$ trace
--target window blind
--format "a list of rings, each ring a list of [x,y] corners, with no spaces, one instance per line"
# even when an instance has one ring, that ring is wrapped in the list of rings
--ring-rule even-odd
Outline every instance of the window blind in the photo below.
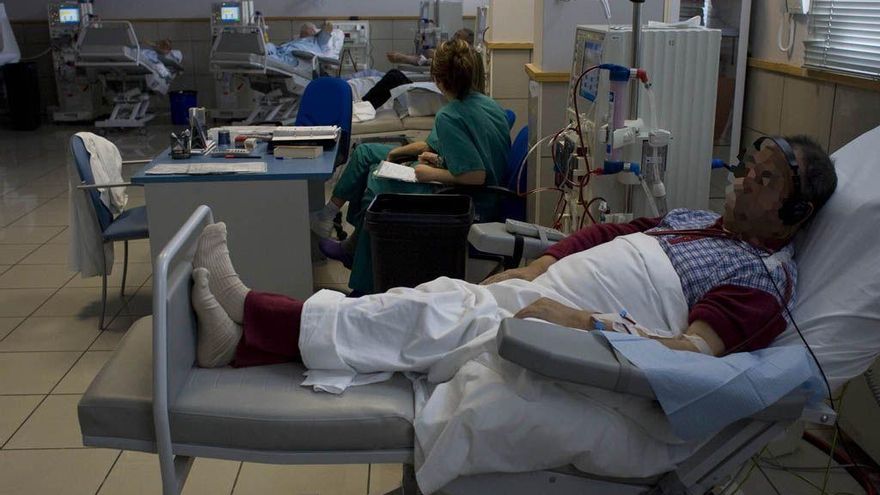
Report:
[[[876,79],[880,78],[880,0],[813,0],[810,15],[808,36],[805,42],[805,66],[840,72]]]

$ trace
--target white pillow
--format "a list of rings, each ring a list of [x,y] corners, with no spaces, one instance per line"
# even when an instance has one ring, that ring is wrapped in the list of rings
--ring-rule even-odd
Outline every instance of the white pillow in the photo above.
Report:
[[[880,354],[880,126],[854,140],[833,155],[838,177],[837,190],[804,233],[796,242],[796,258],[798,266],[797,300],[793,312],[794,318],[820,362],[832,387],[837,388],[865,371]],[[803,345],[791,325],[772,345]]]

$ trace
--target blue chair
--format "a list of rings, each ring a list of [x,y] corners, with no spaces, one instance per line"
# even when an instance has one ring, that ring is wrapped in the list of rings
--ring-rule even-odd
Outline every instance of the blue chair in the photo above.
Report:
[[[297,126],[317,126],[334,125],[339,126],[342,130],[340,137],[338,151],[335,162],[336,167],[346,163],[348,159],[350,151],[352,127],[352,99],[351,88],[347,82],[339,78],[323,77],[315,79],[308,84],[302,97],[295,124]],[[334,219],[334,229],[339,239],[344,240],[347,236],[342,227],[342,217],[340,213]]]
[[[127,274],[128,254],[128,241],[132,240],[145,239],[149,237],[146,207],[141,206],[127,210],[115,217],[100,199],[99,187],[107,187],[95,183],[90,164],[90,156],[81,138],[73,135],[70,142],[71,149],[81,183],[80,190],[89,197],[90,202],[94,208],[101,232],[101,239],[103,244],[120,241],[124,242],[124,257],[122,281],[120,295],[124,297]],[[104,329],[107,294],[107,273],[102,275],[102,294],[101,313],[99,328]],[[115,184],[111,187],[123,187],[131,184]],[[105,249],[101,249],[102,257]]]
[[[512,129],[515,123],[517,117],[514,111],[513,111],[509,109],[505,109],[505,112],[508,123],[510,129]]]
[[[337,166],[346,163],[348,158],[352,129],[352,96],[351,89],[348,83],[342,79],[329,77],[322,77],[313,80],[308,84],[302,97],[295,122],[295,126],[321,126],[334,125],[339,126],[342,130],[339,143],[339,151],[336,161]]]

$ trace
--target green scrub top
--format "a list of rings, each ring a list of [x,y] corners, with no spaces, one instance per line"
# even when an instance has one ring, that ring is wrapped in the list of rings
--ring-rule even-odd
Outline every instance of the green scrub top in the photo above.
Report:
[[[471,171],[485,170],[486,174],[485,185],[499,185],[503,182],[510,148],[509,125],[504,111],[494,100],[480,93],[473,92],[463,100],[453,100],[443,107],[436,115],[434,126],[426,142],[434,150],[444,159],[444,165],[454,176]],[[372,260],[369,234],[361,229],[364,212],[374,197],[381,193],[430,193],[440,186],[429,184],[416,184],[379,178],[372,173],[390,149],[371,144],[370,153],[364,155],[364,159],[378,162],[369,166],[371,172],[368,177],[367,187],[359,208],[349,207],[349,222],[360,228],[349,285],[352,289],[367,293],[372,293]],[[499,206],[495,196],[475,198],[475,210],[484,216],[493,214]]]

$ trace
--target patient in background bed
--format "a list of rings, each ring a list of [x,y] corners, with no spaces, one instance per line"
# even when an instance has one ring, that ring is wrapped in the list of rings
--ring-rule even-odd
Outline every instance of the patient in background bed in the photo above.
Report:
[[[622,294],[613,300],[628,301],[628,294],[645,293],[645,287],[613,287],[615,278],[631,277],[643,255],[624,257],[625,245],[634,236],[668,267],[665,273],[680,280],[679,307],[687,312],[670,320],[682,322],[682,328],[646,328],[639,331],[673,349],[717,355],[764,348],[787,327],[785,308],[791,305],[795,296],[796,269],[790,240],[825,203],[836,188],[837,177],[830,157],[810,138],[797,136],[783,139],[761,138],[733,171],[735,179],[732,191],[728,194],[723,215],[709,212],[677,209],[660,218],[641,218],[627,224],[604,224],[587,227],[561,241],[528,266],[503,272],[477,285],[442,277],[413,289],[403,288],[360,298],[345,298],[322,291],[305,301],[250,290],[237,277],[227,251],[225,224],[208,225],[200,237],[194,261],[193,304],[199,321],[198,362],[201,366],[245,366],[298,360],[311,369],[337,369],[365,373],[384,371],[409,371],[427,373],[435,363],[481,339],[489,341],[504,317],[534,318],[586,331],[595,328],[595,312],[617,312],[624,308],[595,308],[587,306],[592,291],[615,290]]]
[[[268,55],[279,59],[291,65],[299,65],[299,60],[295,54],[297,52],[307,52],[315,56],[338,59],[343,48],[344,34],[339,30],[334,30],[332,23],[326,22],[320,30],[314,23],[303,23],[300,32],[300,37],[277,46],[271,43],[267,43],[266,47]]]

